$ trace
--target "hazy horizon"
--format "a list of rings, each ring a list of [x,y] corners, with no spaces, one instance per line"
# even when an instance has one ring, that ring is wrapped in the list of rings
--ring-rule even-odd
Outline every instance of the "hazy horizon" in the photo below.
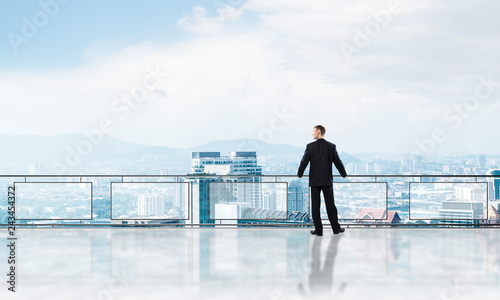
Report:
[[[191,150],[194,148],[200,148],[209,144],[218,143],[226,143],[246,141],[252,140],[243,138],[214,140],[201,144],[196,145],[192,147],[182,148],[171,147],[157,144],[151,144],[137,143],[123,139],[105,135],[103,136],[107,138],[115,138],[122,142],[134,144],[139,146],[154,147],[160,147],[175,150]],[[265,141],[257,139],[258,144],[244,144],[250,147],[243,149],[238,149],[239,144],[231,151],[255,151],[259,154],[259,148],[253,146],[262,146],[264,149],[266,145],[277,146],[288,146],[298,148],[298,150],[304,150],[307,143],[303,145],[297,145],[281,143],[280,144],[268,143]],[[72,137],[79,136],[83,137],[78,141],[88,141],[88,140],[83,133],[69,133],[48,135],[46,134],[24,134],[24,135],[0,133],[0,139],[2,136],[23,137],[42,137],[49,138],[67,135]],[[397,155],[406,156],[413,154],[409,152],[404,153],[402,152],[378,151],[356,151],[352,152],[343,150],[340,146],[339,152],[358,155],[367,155],[371,156],[382,155]],[[482,152],[480,153],[454,154],[447,154],[427,153],[423,156],[439,157],[454,156],[484,155],[491,156],[500,156],[500,153],[486,153]],[[221,154],[226,153],[222,150],[209,149],[205,151],[212,151],[221,152]],[[312,138],[309,142],[314,142]],[[96,148],[100,148],[98,144]],[[204,151],[198,149],[196,151]],[[339,148],[338,144],[336,148]],[[330,140],[326,137],[327,140]]]

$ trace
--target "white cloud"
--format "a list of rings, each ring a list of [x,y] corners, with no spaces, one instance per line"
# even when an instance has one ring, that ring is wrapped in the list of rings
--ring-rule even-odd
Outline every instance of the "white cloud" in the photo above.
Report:
[[[218,19],[224,22],[225,21],[235,21],[239,19],[244,13],[243,9],[242,8],[238,9],[229,5],[225,7],[219,7],[217,11],[218,13]]]
[[[223,23],[230,21],[236,21],[241,17],[243,13],[243,9],[237,9],[231,6],[221,7],[217,9],[217,17],[208,17],[208,14],[205,8],[200,6],[195,6],[192,13],[182,18],[178,22],[178,26],[183,30],[199,34],[206,34],[215,33],[223,29],[225,24]]]
[[[193,8],[193,13],[179,20],[178,25],[181,29],[192,32],[197,33],[211,33],[219,31],[222,27],[222,23],[216,19],[206,17],[207,15],[205,8],[198,6]]]
[[[220,8],[215,16],[210,16],[204,7],[194,7],[192,13],[178,21],[180,29],[198,34],[180,42],[164,45],[149,43],[135,45],[114,53],[100,53],[102,48],[96,45],[87,53],[88,65],[73,70],[46,72],[42,74],[0,74],[3,103],[9,107],[11,114],[0,120],[4,132],[31,133],[79,132],[94,128],[101,118],[116,119],[117,127],[113,135],[134,142],[177,147],[189,147],[213,140],[257,137],[271,127],[277,111],[282,112],[288,109],[292,117],[283,128],[274,130],[271,142],[302,145],[309,141],[311,127],[319,123],[327,126],[329,138],[337,142],[342,151],[360,152],[377,151],[414,151],[414,141],[430,137],[432,130],[441,127],[448,130],[450,125],[443,120],[443,113],[475,91],[478,76],[492,74],[495,81],[500,81],[497,34],[489,27],[476,36],[469,32],[461,32],[463,18],[456,18],[471,11],[471,7],[462,1],[450,11],[442,2],[428,1],[402,2],[405,9],[348,63],[339,49],[340,42],[352,42],[356,28],[362,28],[374,17],[370,14],[387,8],[387,1],[277,1],[249,0],[240,8],[230,7]],[[169,74],[158,88],[122,122],[111,109],[114,101],[140,82],[146,73],[146,67],[159,65]],[[497,117],[485,126],[478,122],[488,111],[490,119],[499,111],[497,90],[490,100],[483,103],[457,131],[474,130],[489,130],[500,125]],[[478,152],[497,151],[500,141],[490,140],[482,144],[465,143]],[[240,22],[242,14],[256,14],[258,22],[247,24]],[[490,2],[487,7],[475,9],[492,10],[498,6]],[[500,22],[496,17],[487,24]]]

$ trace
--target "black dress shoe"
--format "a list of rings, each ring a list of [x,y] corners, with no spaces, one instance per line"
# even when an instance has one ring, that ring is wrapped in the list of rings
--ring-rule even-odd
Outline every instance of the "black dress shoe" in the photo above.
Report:
[[[345,228],[340,228],[340,230],[335,232],[334,230],[334,234],[337,234],[345,232]]]
[[[312,235],[323,236],[323,234],[322,233],[318,233],[314,230],[311,230],[310,232]]]

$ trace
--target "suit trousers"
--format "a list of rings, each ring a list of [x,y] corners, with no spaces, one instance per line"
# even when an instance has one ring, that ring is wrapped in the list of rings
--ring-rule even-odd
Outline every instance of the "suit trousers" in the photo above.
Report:
[[[311,187],[311,204],[312,216],[316,233],[323,233],[323,227],[321,219],[320,210],[321,202],[320,193],[322,190],[324,196],[327,213],[333,232],[337,232],[340,231],[340,225],[338,221],[338,214],[337,209],[334,203],[333,188],[332,186],[323,186],[319,187]]]

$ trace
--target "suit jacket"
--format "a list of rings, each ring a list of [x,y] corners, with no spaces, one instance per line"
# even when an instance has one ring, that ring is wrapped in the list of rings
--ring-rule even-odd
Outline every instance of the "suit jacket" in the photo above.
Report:
[[[335,144],[329,142],[322,138],[318,138],[317,140],[307,145],[307,146],[299,167],[297,176],[301,178],[310,161],[309,182],[309,187],[322,186],[333,186],[332,162],[334,164],[339,172],[343,177],[347,176],[344,166],[338,155]]]

